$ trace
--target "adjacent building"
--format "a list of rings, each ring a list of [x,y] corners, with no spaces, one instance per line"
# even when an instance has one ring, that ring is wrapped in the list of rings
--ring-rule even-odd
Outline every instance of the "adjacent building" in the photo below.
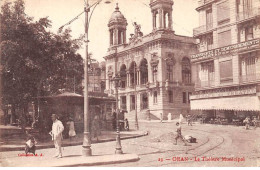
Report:
[[[89,66],[88,79],[89,77],[88,91],[95,92],[101,92],[103,93],[105,89],[105,62],[100,62],[100,63],[96,61],[92,61]]]
[[[223,117],[232,120],[233,117],[242,118],[246,116],[259,116],[260,107],[260,103],[259,99],[260,95],[260,0],[200,0],[198,8],[200,26],[194,29],[194,37],[199,40],[198,48],[199,52],[191,56],[191,61],[196,69],[195,79],[196,77],[195,92],[191,97],[191,110],[199,110],[204,114],[214,117]]]
[[[121,80],[119,90],[119,108],[128,111],[125,115],[130,120],[135,118],[136,113],[139,119],[158,119],[162,113],[164,120],[170,114],[173,118],[183,114],[190,113],[190,96],[194,89],[194,77],[192,76],[193,68],[190,61],[190,55],[196,53],[197,48],[195,39],[191,37],[176,35],[172,27],[173,20],[172,13],[173,0],[150,0],[152,26],[150,34],[143,35],[140,25],[135,22],[133,24],[135,28],[135,33],[131,35],[129,41],[126,40],[127,20],[117,6],[110,19],[108,25],[110,40],[108,51],[105,57],[106,63],[106,92],[115,96],[115,89],[113,79],[115,75],[119,75]]]

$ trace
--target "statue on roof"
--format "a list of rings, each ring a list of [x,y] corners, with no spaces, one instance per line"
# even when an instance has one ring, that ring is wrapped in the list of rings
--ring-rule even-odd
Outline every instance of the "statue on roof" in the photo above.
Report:
[[[133,25],[135,28],[135,35],[136,37],[143,36],[143,33],[141,31],[141,25],[136,23],[135,21],[133,24]]]

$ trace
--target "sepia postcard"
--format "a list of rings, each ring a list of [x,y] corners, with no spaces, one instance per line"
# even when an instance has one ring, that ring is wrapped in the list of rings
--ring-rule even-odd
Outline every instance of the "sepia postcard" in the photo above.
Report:
[[[162,167],[260,167],[260,0],[0,0],[0,8],[0,154],[0,167],[6,167]]]

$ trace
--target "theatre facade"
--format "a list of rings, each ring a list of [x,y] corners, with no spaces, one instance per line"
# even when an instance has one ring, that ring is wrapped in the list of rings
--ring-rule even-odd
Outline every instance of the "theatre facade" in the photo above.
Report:
[[[191,61],[196,69],[195,93],[191,97],[191,110],[198,110],[202,113],[216,117],[226,118],[230,120],[234,118],[244,118],[249,115],[252,119],[255,116],[259,118],[260,110],[260,23],[260,0],[199,0],[199,6],[196,10],[199,12],[200,20],[200,26],[194,29],[194,37],[200,40],[198,46],[199,53],[191,54]]]
[[[172,12],[173,0],[150,0],[151,15],[151,19],[153,27],[148,35],[143,35],[140,24],[134,22],[135,32],[131,36],[127,43],[126,38],[127,20],[119,10],[118,5],[115,9],[109,21],[108,26],[110,37],[110,45],[106,56],[104,57],[106,61],[106,92],[111,95],[115,95],[115,89],[113,79],[117,73],[120,77],[120,85],[118,89],[119,97],[119,109],[128,111],[124,116],[130,120],[134,120],[137,113],[138,119],[158,119],[162,113],[164,120],[169,114],[173,118],[177,117],[181,114],[187,115],[190,111],[190,96],[194,89],[194,78],[192,74],[194,68],[191,66],[190,55],[196,53],[196,43],[194,38],[180,35],[176,35],[172,28]]]

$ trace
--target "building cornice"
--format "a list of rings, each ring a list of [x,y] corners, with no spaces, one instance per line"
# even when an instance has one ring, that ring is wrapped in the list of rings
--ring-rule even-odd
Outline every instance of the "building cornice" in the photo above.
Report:
[[[178,49],[180,44],[184,44],[192,46],[194,45],[194,50],[196,50],[196,39],[192,37],[186,36],[182,36],[174,34],[174,31],[162,31],[164,32],[158,31],[156,31],[139,38],[141,39],[136,43],[120,45],[121,46],[110,47],[107,54],[104,58],[106,60],[114,58],[116,56],[120,56],[135,52],[136,51],[143,51],[144,49],[154,45],[161,47],[166,44],[166,46],[169,46],[173,48],[177,48]]]

